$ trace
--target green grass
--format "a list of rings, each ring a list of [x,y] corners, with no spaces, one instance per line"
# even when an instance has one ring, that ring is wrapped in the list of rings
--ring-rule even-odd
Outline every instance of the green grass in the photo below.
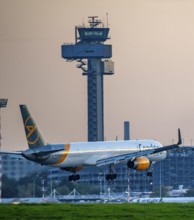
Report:
[[[116,219],[120,220],[124,219],[129,220],[164,220],[164,219],[171,220],[184,220],[182,219],[193,220],[194,218],[194,203],[177,204],[171,203],[142,204],[138,204],[132,203],[134,204],[35,204],[3,205],[5,204],[0,205],[0,219],[10,219],[10,220],[14,219],[18,220],[27,219],[33,220],[32,219],[40,220],[47,219],[45,220],[53,219],[51,220],[63,219],[67,219],[83,220],[92,219],[101,220],[105,219],[107,220],[112,219]]]

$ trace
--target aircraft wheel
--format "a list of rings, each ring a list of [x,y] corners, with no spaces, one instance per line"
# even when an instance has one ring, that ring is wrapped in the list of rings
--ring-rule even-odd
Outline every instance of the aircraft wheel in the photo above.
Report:
[[[117,178],[117,174],[107,174],[106,177],[107,182],[109,180],[113,180]]]
[[[117,174],[115,174],[117,173],[113,174],[114,179],[118,178],[117,177]]]
[[[151,172],[147,172],[147,176],[148,176],[152,177],[153,175],[153,173]]]
[[[113,173],[112,175],[111,173],[109,179],[112,180],[114,179]]]
[[[106,176],[106,180],[109,180],[110,179],[110,175],[108,173]]]
[[[76,174],[78,175],[73,175],[69,176],[69,181],[76,181],[80,179],[80,175]]]
[[[78,173],[76,176],[76,180],[79,180],[80,179],[80,175]]]

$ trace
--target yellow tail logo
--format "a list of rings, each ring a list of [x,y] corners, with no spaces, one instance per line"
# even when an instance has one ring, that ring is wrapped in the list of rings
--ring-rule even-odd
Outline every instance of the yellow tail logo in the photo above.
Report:
[[[28,144],[32,145],[36,143],[38,141],[39,137],[39,133],[36,126],[34,124],[33,120],[31,116],[30,116],[26,119],[25,124],[26,134],[27,136]]]

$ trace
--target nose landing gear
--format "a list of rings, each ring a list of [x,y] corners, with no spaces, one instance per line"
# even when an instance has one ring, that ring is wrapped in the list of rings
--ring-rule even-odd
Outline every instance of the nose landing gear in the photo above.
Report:
[[[147,171],[147,176],[152,177],[153,175],[153,174],[150,170],[148,173]]]
[[[117,178],[117,174],[113,173],[108,174],[106,176],[106,180],[108,181],[109,180],[113,180]]]
[[[114,165],[112,164],[110,165],[109,166],[109,174],[106,175],[106,180],[108,181],[109,180],[113,180],[117,178],[117,174],[115,173],[114,172]]]

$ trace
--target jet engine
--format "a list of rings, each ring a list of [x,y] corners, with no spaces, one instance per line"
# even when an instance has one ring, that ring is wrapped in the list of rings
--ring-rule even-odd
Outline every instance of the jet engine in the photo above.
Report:
[[[137,170],[145,170],[149,168],[151,164],[148,158],[144,157],[138,157],[133,160],[128,161],[128,162],[127,164],[129,168]]]

